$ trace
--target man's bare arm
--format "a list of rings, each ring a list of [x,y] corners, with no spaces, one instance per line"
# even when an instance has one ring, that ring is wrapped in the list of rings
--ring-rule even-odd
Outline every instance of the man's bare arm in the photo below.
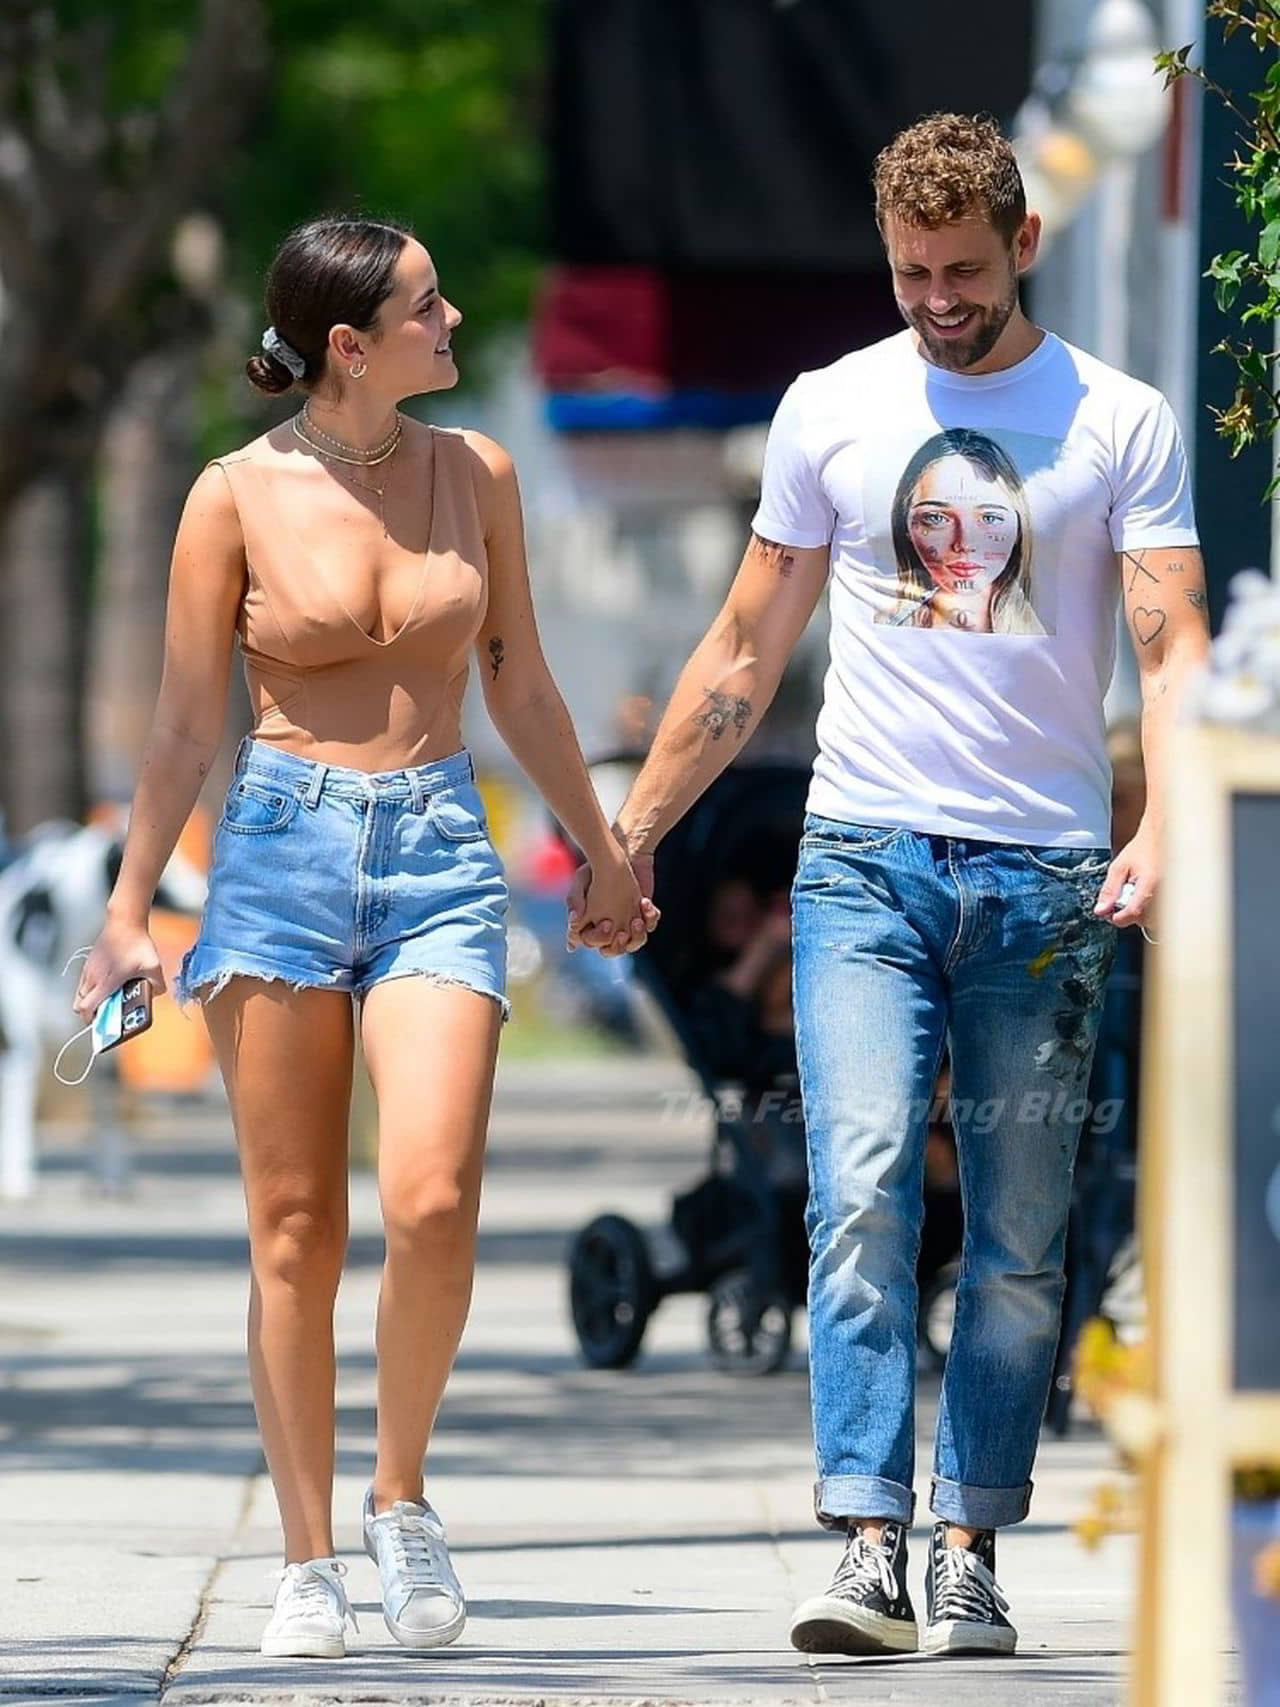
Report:
[[[1148,800],[1139,831],[1128,849],[1119,849],[1097,904],[1118,926],[1140,922],[1162,874],[1168,741],[1188,678],[1207,658],[1209,643],[1204,567],[1199,549],[1193,547],[1126,550],[1118,553],[1125,613],[1137,660],[1142,694],[1141,734]],[[1132,902],[1118,912],[1109,910],[1129,877],[1137,886]]]
[[[618,816],[618,828],[631,855],[650,855],[662,837],[742,749],[773,698],[790,655],[812,616],[828,575],[829,547],[800,548],[783,545],[753,535],[723,606],[682,672],[643,766]]]

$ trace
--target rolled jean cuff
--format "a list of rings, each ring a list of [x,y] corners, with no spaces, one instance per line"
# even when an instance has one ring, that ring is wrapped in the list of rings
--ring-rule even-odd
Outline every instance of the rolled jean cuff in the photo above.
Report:
[[[970,1486],[935,1476],[932,1480],[930,1500],[931,1509],[939,1519],[968,1528],[993,1529],[1012,1525],[1022,1521],[1028,1514],[1033,1487],[1030,1481],[1018,1487],[1002,1488],[987,1488]]]
[[[816,1519],[825,1529],[844,1530],[849,1517],[871,1520],[884,1519],[910,1525],[914,1518],[915,1497],[912,1489],[883,1478],[859,1475],[824,1477],[814,1485],[814,1502]]]

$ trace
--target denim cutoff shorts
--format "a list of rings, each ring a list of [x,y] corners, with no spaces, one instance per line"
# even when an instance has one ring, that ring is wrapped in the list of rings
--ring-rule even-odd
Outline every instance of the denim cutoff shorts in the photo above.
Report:
[[[215,837],[209,892],[197,942],[183,959],[173,990],[178,1002],[208,1001],[236,975],[283,982],[293,988],[332,988],[360,997],[380,981],[414,975],[468,988],[495,999],[506,1020],[506,919],[509,901],[504,869],[491,841],[470,755],[465,750],[421,767],[375,774],[309,761],[248,737],[242,744]]]

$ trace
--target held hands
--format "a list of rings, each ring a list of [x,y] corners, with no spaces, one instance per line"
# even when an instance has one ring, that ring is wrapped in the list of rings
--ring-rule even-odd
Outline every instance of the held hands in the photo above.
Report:
[[[1117,854],[1111,863],[1094,911],[1120,928],[1148,924],[1161,874],[1154,838],[1139,833]]]
[[[164,992],[166,985],[158,953],[145,925],[110,919],[100,934],[84,964],[73,1005],[74,1012],[86,1025],[103,1001],[130,980],[139,976],[145,977],[157,992]]]
[[[608,958],[640,949],[659,922],[660,913],[651,900],[653,885],[653,856],[640,854],[629,859],[620,846],[618,861],[610,859],[607,866],[597,871],[588,863],[578,868],[567,895],[567,946],[570,952],[583,945],[595,948]]]

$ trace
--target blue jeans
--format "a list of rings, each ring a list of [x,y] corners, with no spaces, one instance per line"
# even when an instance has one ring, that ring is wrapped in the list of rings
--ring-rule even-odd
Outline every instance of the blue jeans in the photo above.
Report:
[[[468,988],[495,1001],[506,1019],[510,1007],[505,991],[507,890],[504,869],[490,839],[483,801],[474,784],[471,757],[465,750],[413,769],[374,773],[327,765],[246,738],[216,833],[209,893],[197,942],[184,958],[173,991],[179,1002],[211,1000],[235,976],[350,992],[360,999],[378,982],[410,976]]]
[[[959,1525],[992,1528],[1020,1521],[1028,1512],[1033,1461],[1057,1345],[1071,1179],[1114,927],[1092,913],[1109,861],[1106,851],[1009,845],[839,822],[808,815],[793,891],[796,1034],[810,1162],[810,1349],[819,1521],[840,1528],[848,1516],[912,1521],[917,1287],[927,1117],[944,1047],[950,1052],[954,1125],[966,1220],[953,1338],[943,1383],[931,1503],[936,1516]]]

